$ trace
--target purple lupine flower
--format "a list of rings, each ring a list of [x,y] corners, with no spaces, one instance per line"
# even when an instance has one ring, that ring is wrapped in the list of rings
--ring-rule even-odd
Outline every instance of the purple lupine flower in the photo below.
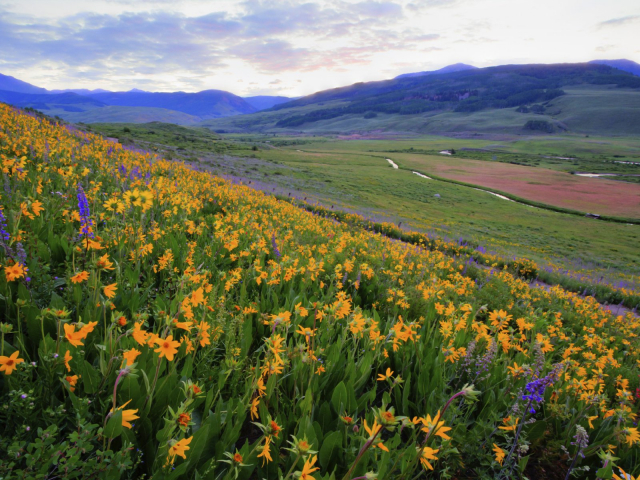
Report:
[[[277,245],[276,240],[275,234],[272,234],[271,241],[275,256],[279,259],[281,258],[281,254],[279,250]]]
[[[589,444],[589,438],[588,434],[582,426],[578,425],[576,427],[576,435],[574,436],[575,442],[571,442],[571,445],[574,445],[578,447],[577,455],[581,457],[581,458],[585,458],[583,451]]]
[[[546,388],[558,380],[561,371],[563,367],[563,363],[559,363],[553,366],[552,371],[543,378],[539,378],[528,383],[525,388],[528,393],[522,396],[522,400],[529,401],[531,405],[530,413],[534,414],[536,411],[534,407],[535,405],[544,401],[544,393]]]
[[[496,355],[498,351],[498,343],[492,340],[485,353],[480,359],[476,361],[476,365],[477,371],[475,372],[477,381],[487,380],[491,375],[488,371],[493,362]],[[486,376],[482,376],[482,375],[486,373]]]
[[[11,186],[8,178],[5,175],[4,180],[4,190],[8,198],[11,198],[12,196]]]
[[[4,215],[2,210],[0,208],[0,239],[5,242],[9,242],[10,240],[10,236],[7,230],[8,226],[7,225],[7,221]]]
[[[93,232],[91,232],[90,227],[94,224],[90,218],[90,213],[88,201],[84,191],[81,185],[78,185],[78,193],[77,195],[81,221],[80,236],[84,236],[88,238],[94,238]]]
[[[21,264],[25,265],[27,256],[26,252],[21,242],[17,242],[15,248],[15,253],[17,258]]]
[[[120,164],[119,171],[120,175],[124,177],[127,175],[127,168],[122,164],[121,166]]]

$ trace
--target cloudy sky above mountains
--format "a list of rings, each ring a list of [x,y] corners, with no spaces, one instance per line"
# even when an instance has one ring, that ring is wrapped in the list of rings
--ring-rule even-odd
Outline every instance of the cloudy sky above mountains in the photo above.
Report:
[[[624,58],[640,62],[640,2],[636,0],[381,0],[239,1],[211,0],[0,0],[0,72],[46,88],[102,88],[111,90],[198,91],[211,88],[225,90],[241,95],[274,95],[297,96],[352,83],[390,78],[402,73],[436,69],[459,61],[480,67],[512,63],[552,63]]]

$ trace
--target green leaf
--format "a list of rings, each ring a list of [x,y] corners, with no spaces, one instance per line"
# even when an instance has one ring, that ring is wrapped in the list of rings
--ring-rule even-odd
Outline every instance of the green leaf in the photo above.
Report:
[[[407,415],[409,415],[409,408],[411,404],[409,399],[409,395],[411,390],[411,373],[408,373],[407,377],[402,386],[403,390],[402,399],[403,412]]]
[[[533,424],[530,428],[528,432],[528,439],[532,444],[544,438],[547,427],[547,423],[543,421],[538,421]]]
[[[207,438],[209,427],[210,426],[206,425],[193,434],[193,438],[190,444],[190,449],[187,456],[188,471],[192,471],[198,464],[203,451],[207,443]]]
[[[331,403],[334,409],[337,414],[342,414],[344,409],[347,407],[348,397],[347,390],[345,384],[341,381],[335,388],[332,395],[331,399]]]
[[[529,459],[530,455],[523,457],[519,460],[519,466],[520,472],[524,472],[525,469]]]
[[[122,432],[123,428],[122,423],[122,410],[116,410],[116,412],[111,415],[104,430],[104,435],[108,438],[115,438],[119,436]]]
[[[605,467],[599,469],[596,473],[596,478],[599,478],[607,480],[613,478],[613,466],[611,463]]]
[[[342,440],[343,436],[341,432],[335,431],[325,436],[322,446],[319,452],[319,464],[325,469],[332,465],[335,465],[339,453],[342,449]]]

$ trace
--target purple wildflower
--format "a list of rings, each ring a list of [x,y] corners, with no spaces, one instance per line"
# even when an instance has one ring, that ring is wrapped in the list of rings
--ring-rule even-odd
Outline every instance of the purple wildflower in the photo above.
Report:
[[[81,185],[78,185],[78,192],[77,196],[81,222],[81,230],[80,228],[81,235],[90,238],[94,238],[94,236],[90,229],[93,224],[92,220],[90,218],[90,213],[88,201],[84,191]]]
[[[1,209],[0,210],[0,239],[1,239],[5,242],[9,242],[10,238],[10,236],[8,232],[7,231],[7,222]]]
[[[522,396],[522,400],[529,401],[531,406],[530,413],[534,414],[536,411],[534,407],[535,405],[544,401],[544,393],[546,388],[558,380],[561,371],[563,367],[562,362],[554,366],[551,372],[542,378],[539,378],[528,383],[525,388],[528,393]]]
[[[272,234],[271,242],[274,253],[277,258],[280,259],[281,255],[277,245],[276,240],[275,234]]]

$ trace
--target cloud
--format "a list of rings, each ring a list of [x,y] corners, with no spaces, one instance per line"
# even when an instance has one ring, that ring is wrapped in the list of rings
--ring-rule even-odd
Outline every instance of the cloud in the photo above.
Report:
[[[337,10],[330,8],[323,8],[315,3],[304,3],[285,1],[276,1],[249,0],[243,3],[244,13],[240,18],[244,26],[246,36],[251,35],[256,38],[304,31],[307,35],[325,31],[328,24],[340,21],[340,14]]]
[[[607,20],[599,23],[598,26],[599,28],[606,27],[614,27],[634,23],[640,20],[640,15],[630,15],[626,16]]]
[[[416,0],[406,5],[407,9],[413,12],[419,12],[433,7],[450,6],[456,4],[459,0]]]
[[[601,45],[603,46],[598,46],[596,49],[596,51],[601,52],[605,52],[615,48],[617,47],[614,45]]]
[[[403,14],[402,6],[391,2],[367,1],[362,1],[351,6],[351,11],[363,17],[374,18],[384,17],[386,19],[397,17],[401,17]]]
[[[264,72],[277,72],[300,69],[306,65],[310,56],[308,50],[303,48],[295,48],[291,43],[281,40],[255,40],[242,43],[227,50],[228,54],[238,57],[249,62]]]

